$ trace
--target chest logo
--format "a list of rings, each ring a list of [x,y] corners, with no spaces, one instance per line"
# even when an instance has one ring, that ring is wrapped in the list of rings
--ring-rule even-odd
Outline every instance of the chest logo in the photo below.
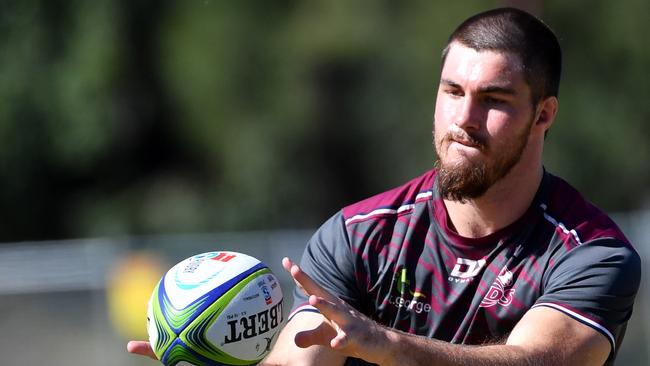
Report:
[[[407,272],[406,268],[403,268],[395,274],[395,284],[398,295],[391,295],[388,300],[389,303],[399,309],[403,309],[410,312],[415,312],[416,314],[427,313],[431,312],[431,304],[427,303],[425,294],[417,290],[413,291],[412,286],[407,276]]]
[[[456,264],[452,270],[448,280],[455,282],[468,282],[478,275],[485,265],[486,259],[474,260],[462,258],[457,258]]]
[[[483,299],[480,306],[485,308],[494,306],[498,304],[504,306],[508,306],[512,303],[515,292],[515,288],[511,288],[513,284],[513,274],[505,266],[499,274]]]

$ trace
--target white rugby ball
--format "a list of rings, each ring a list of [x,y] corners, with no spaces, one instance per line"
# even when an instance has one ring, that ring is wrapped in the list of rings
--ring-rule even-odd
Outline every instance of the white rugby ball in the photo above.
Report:
[[[255,258],[242,253],[227,251],[216,251],[196,255],[182,261],[169,270],[154,289],[148,308],[148,327],[149,339],[156,355],[165,365],[189,364],[196,365],[249,365],[260,361],[269,351],[284,321],[283,308],[283,296],[279,281],[267,266]]]

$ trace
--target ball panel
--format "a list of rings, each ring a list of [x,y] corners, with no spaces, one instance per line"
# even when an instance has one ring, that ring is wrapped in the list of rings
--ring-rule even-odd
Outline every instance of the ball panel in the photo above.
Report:
[[[147,310],[147,329],[149,337],[149,341],[154,349],[158,343],[159,336],[154,315],[154,311],[153,309],[155,301],[157,298],[158,289],[160,285],[160,281],[154,288],[152,295],[149,300]]]
[[[179,339],[177,339],[169,348],[165,354],[161,359],[162,363],[167,366],[171,366],[187,364],[198,366],[227,366],[213,360],[208,359],[195,352]]]
[[[158,300],[162,281],[155,287],[150,303],[148,317],[149,337],[151,345],[158,359],[161,359],[167,349],[177,337],[175,332],[170,328],[166,320],[166,318]]]
[[[235,307],[241,310],[241,303],[233,300],[239,295],[246,291],[242,291],[261,276],[272,273],[268,268],[263,268],[243,279],[226,292],[210,306],[190,324],[186,328],[179,336],[183,341],[189,345],[200,354],[211,359],[230,365],[249,365],[258,361],[262,358],[256,357],[234,357],[223,350],[224,340],[213,337],[210,337],[208,333],[213,327],[215,320],[221,317],[223,311]],[[220,343],[220,347],[215,346]]]
[[[188,307],[179,309],[175,308],[172,304],[168,294],[164,290],[159,292],[159,299],[158,303],[162,305],[162,310],[165,318],[173,330],[177,333],[185,327],[190,322],[202,311],[210,305],[211,299],[210,293],[205,294],[205,295],[189,305]]]

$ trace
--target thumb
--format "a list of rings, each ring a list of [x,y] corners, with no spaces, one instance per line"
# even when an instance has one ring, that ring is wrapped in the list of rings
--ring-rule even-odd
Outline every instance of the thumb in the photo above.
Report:
[[[336,350],[340,350],[344,348],[348,345],[349,341],[349,337],[343,332],[339,332],[339,333],[335,338],[330,341],[330,346],[331,348]]]
[[[127,345],[127,350],[129,353],[136,354],[149,357],[155,360],[158,360],[149,342],[143,341],[129,341]]]
[[[328,322],[324,321],[317,327],[311,330],[297,332],[295,336],[294,341],[297,346],[301,348],[306,348],[315,345],[330,346],[330,342],[335,336],[336,338],[337,333]]]

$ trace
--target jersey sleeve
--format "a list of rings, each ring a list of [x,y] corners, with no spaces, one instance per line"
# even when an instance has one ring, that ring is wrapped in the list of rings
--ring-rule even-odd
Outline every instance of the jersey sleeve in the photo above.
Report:
[[[598,239],[581,245],[553,259],[545,275],[543,293],[533,307],[545,306],[558,310],[605,335],[612,347],[610,358],[614,356],[625,332],[625,326],[632,313],[633,303],[640,283],[641,271],[641,261],[634,249],[618,240],[610,239]]]
[[[342,213],[339,212],[322,225],[307,244],[300,263],[301,269],[315,281],[336,296],[342,299],[354,307],[359,308],[360,296],[355,278],[354,258],[350,245]],[[289,319],[301,311],[318,311],[308,304],[308,298],[302,290],[296,287],[293,292],[294,300],[292,311],[289,315]]]

